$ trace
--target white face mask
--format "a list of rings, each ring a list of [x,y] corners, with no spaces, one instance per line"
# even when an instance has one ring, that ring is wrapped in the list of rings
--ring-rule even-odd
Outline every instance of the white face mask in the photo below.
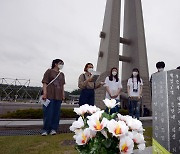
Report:
[[[87,70],[89,73],[93,72],[93,68],[88,68]]]
[[[112,73],[113,76],[117,75],[117,73],[118,72],[114,71]]]
[[[137,76],[138,74],[138,72],[133,72],[133,76]]]
[[[164,71],[164,68],[160,68],[159,67],[158,72],[160,72]]]
[[[64,65],[60,64],[59,63],[58,67],[61,71],[62,70]]]

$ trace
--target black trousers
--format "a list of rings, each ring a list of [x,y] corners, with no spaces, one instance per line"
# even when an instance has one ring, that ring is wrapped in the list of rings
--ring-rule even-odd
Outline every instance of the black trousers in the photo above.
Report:
[[[94,89],[82,89],[79,100],[79,106],[86,104],[94,106],[92,105],[94,105],[95,95]]]

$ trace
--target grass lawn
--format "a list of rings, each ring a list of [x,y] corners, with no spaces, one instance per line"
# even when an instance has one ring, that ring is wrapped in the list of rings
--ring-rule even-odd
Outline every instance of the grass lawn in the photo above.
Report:
[[[71,133],[66,133],[68,134],[60,134],[53,136],[47,135],[49,136],[44,137],[40,136],[0,136],[0,153],[5,154],[77,154],[76,150],[74,149],[74,145],[70,144],[67,144],[71,142],[63,142],[67,140],[73,141],[72,140],[72,136],[75,134]],[[146,146],[152,146],[152,127],[145,127],[145,130],[144,134],[146,142]]]

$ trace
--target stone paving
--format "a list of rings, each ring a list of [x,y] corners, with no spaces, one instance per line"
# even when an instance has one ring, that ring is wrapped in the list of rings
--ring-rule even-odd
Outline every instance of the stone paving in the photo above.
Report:
[[[24,135],[40,135],[42,132],[43,120],[41,119],[0,119],[0,136],[7,136]],[[59,124],[60,124],[60,126],[58,132],[59,133],[68,133],[72,132],[69,130],[69,128],[71,125],[75,120],[75,119],[64,120],[62,119]],[[144,127],[147,126],[152,126],[152,117],[141,117],[140,119],[142,122]]]

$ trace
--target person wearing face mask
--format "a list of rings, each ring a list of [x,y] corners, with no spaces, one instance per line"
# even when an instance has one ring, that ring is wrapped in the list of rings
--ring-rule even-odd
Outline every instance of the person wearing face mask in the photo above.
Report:
[[[52,135],[56,135],[56,131],[58,130],[60,117],[60,110],[62,101],[65,97],[64,91],[65,77],[63,72],[60,71],[63,69],[64,63],[61,59],[56,59],[54,60],[53,60],[51,69],[49,69],[45,72],[42,80],[43,86],[43,94],[42,99],[44,100],[48,99],[50,102],[48,105],[48,106],[43,105],[43,131],[42,136],[46,136],[49,132]]]
[[[106,77],[105,81],[105,85],[104,85],[106,88],[106,95],[105,97],[109,99],[116,99],[117,102],[120,102],[120,94],[122,87],[122,85],[118,77],[118,69],[115,67],[113,67],[110,72],[110,76]],[[110,114],[117,112],[119,112],[119,106],[118,104],[115,108],[111,109]]]
[[[131,76],[128,80],[127,85],[128,99],[129,111],[129,115],[133,117],[134,118],[135,118],[139,119],[140,115],[140,100],[142,96],[143,81],[142,80],[140,77],[139,70],[136,68],[135,67],[132,71],[132,75]]]
[[[79,101],[79,106],[86,104],[93,105],[94,105],[95,96],[95,92],[94,90],[104,84],[103,82],[97,83],[98,82],[93,82],[93,76],[91,72],[93,71],[93,64],[91,63],[87,63],[84,68],[84,73],[79,76],[78,85],[78,86],[81,90]]]

